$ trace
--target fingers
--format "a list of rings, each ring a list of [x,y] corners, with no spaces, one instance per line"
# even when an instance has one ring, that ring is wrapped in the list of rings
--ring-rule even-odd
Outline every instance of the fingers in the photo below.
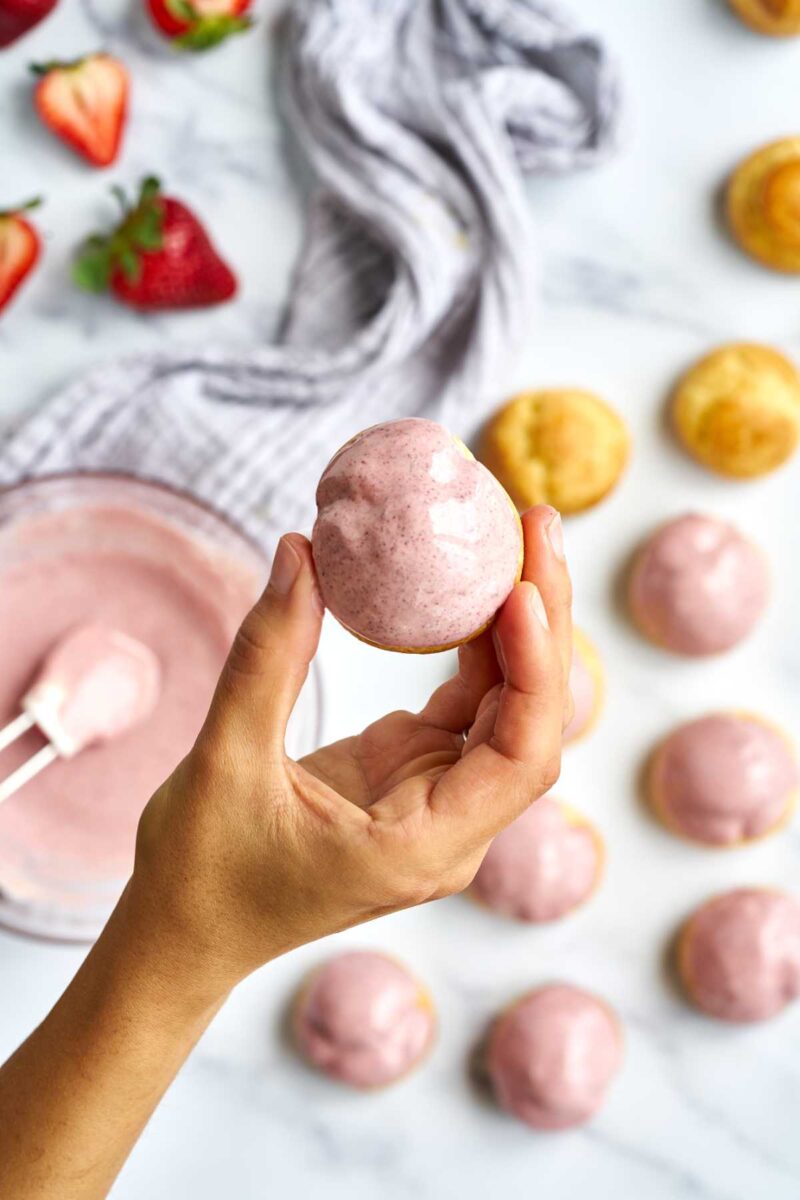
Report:
[[[282,750],[287,723],[317,648],[324,608],[317,584],[309,541],[298,533],[284,535],[278,546],[267,587],[239,630],[225,666],[213,701],[208,724],[232,726]]]
[[[503,678],[495,653],[491,631],[486,631],[476,639],[459,647],[458,657],[459,663],[457,672],[434,692],[419,716],[426,725],[456,733],[460,733],[471,727],[484,695]]]
[[[564,676],[568,679],[572,655],[571,582],[564,552],[561,518],[556,509],[548,505],[539,505],[528,511],[522,519],[525,539],[525,552],[523,579],[536,584],[544,603],[549,626],[557,641]]]

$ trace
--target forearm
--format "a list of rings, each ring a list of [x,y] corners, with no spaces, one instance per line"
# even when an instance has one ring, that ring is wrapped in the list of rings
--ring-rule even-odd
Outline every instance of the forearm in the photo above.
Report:
[[[101,1200],[107,1193],[144,1126],[195,1043],[225,998],[202,992],[186,974],[185,965],[173,945],[148,925],[129,888],[82,968],[47,1018],[0,1070],[0,1195],[22,1200]]]

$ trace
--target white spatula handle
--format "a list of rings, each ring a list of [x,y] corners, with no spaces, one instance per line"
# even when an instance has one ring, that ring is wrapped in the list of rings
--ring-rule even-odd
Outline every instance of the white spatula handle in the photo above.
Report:
[[[32,756],[0,784],[0,804],[8,799],[24,785],[58,758],[58,751],[49,743]]]

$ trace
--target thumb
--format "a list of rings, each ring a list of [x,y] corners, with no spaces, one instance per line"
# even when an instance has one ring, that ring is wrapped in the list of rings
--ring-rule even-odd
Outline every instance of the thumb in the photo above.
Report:
[[[265,740],[282,751],[286,726],[318,646],[324,607],[317,583],[309,540],[300,534],[292,533],[284,536],[279,543],[266,589],[239,629],[222,673],[209,716],[209,723],[235,729],[236,735],[253,735],[263,744]]]

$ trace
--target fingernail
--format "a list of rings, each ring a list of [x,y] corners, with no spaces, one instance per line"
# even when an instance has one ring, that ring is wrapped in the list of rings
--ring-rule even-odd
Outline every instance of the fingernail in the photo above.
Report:
[[[281,595],[287,595],[291,590],[298,576],[301,565],[301,559],[290,542],[283,537],[279,543],[274,559],[270,576],[269,585],[276,592]]]
[[[555,515],[546,527],[547,536],[552,550],[556,557],[560,561],[565,561],[565,555],[563,533],[563,528],[560,515],[557,511]]]
[[[549,629],[549,624],[546,609],[540,593],[538,589],[535,585],[531,585],[529,593],[529,603],[534,614],[544,627]]]
[[[504,678],[507,678],[507,668],[504,653],[500,639],[496,629],[493,632],[493,643],[496,657]]]

